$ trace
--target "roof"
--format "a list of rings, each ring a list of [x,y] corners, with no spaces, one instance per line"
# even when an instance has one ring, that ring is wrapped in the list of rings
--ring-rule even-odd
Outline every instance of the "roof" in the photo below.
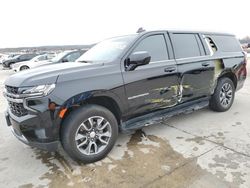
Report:
[[[179,33],[192,33],[196,34],[198,33],[208,35],[217,35],[232,36],[236,36],[233,34],[220,32],[216,32],[200,31],[196,31],[180,30],[155,30],[153,31],[148,31],[142,32],[139,34],[151,33],[160,32],[164,32]]]

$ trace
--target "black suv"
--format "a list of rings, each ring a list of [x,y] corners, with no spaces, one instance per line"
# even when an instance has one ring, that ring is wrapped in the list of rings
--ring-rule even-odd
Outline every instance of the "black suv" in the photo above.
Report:
[[[14,135],[24,143],[51,151],[56,149],[60,143],[68,154],[74,159],[87,163],[99,160],[106,156],[112,148],[117,138],[119,131],[126,131],[141,128],[148,122],[157,121],[165,117],[169,117],[183,112],[187,112],[199,109],[209,105],[211,109],[220,112],[227,111],[233,103],[236,91],[243,87],[246,76],[246,57],[234,35],[229,34],[201,32],[153,31],[107,39],[101,42],[81,56],[76,63],[65,63],[43,67],[18,73],[9,77],[6,81],[4,94],[9,103],[6,115],[7,124],[12,130]]]
[[[38,55],[36,54],[20,54],[22,55],[17,55],[12,58],[6,60],[2,62],[2,66],[5,68],[10,68],[10,65],[13,64],[24,61],[26,61],[30,60],[36,56]]]

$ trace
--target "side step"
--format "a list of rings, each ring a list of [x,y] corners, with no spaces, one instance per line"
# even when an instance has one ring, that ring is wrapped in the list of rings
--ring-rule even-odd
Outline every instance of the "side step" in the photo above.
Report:
[[[201,99],[199,99],[195,101],[188,102],[181,104],[178,105],[174,107],[168,108],[161,110],[156,111],[142,116],[136,117],[127,121],[122,123],[121,127],[121,131],[123,132],[127,132],[138,129],[142,128],[142,127],[161,122],[164,119],[169,118],[173,116],[185,113],[185,114],[190,113],[197,110],[201,109],[208,106],[209,104],[209,98]]]

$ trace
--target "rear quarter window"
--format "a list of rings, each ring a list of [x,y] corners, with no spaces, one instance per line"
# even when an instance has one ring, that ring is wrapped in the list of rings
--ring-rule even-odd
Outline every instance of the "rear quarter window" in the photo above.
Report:
[[[242,51],[239,41],[233,36],[226,36],[215,35],[211,36],[211,37],[219,51],[224,52],[237,52]]]

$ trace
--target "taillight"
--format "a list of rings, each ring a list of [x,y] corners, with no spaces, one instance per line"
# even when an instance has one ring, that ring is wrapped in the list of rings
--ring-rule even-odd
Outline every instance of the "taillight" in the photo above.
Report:
[[[247,67],[246,69],[248,58],[247,59],[247,54],[244,50],[243,54],[244,52],[244,64],[242,68],[240,70],[238,76],[241,76],[246,77],[247,73]]]
[[[244,60],[246,65],[248,60],[247,57],[247,52],[243,51],[244,55]]]

